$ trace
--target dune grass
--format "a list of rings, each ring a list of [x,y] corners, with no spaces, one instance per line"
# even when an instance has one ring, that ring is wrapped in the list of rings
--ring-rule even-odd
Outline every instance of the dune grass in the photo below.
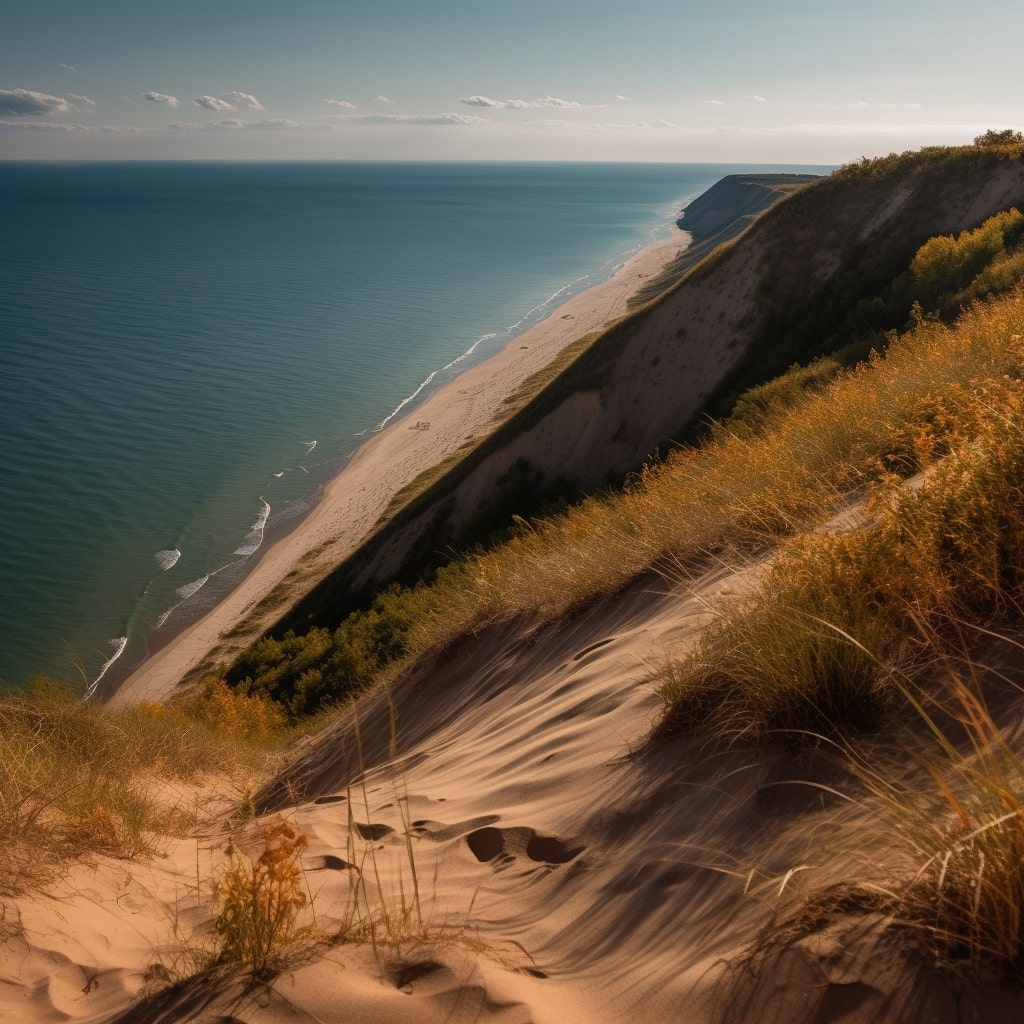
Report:
[[[764,738],[772,734],[839,732],[878,726],[899,698],[889,679],[933,658],[950,622],[996,625],[1009,609],[1017,607],[1024,578],[1024,385],[1016,374],[979,380],[967,389],[954,382],[934,392],[926,404],[937,412],[919,426],[913,446],[901,458],[931,468],[917,487],[902,486],[899,477],[880,476],[866,511],[868,524],[849,533],[811,532],[799,537],[775,560],[749,598],[729,604],[702,634],[694,650],[663,669],[662,691],[667,711],[658,732],[664,736],[678,730],[701,729]],[[929,644],[920,642],[920,622],[928,628]]]
[[[736,420],[720,425],[703,445],[678,449],[636,474],[621,491],[594,496],[556,516],[520,525],[515,535],[499,547],[470,554],[439,570],[431,584],[388,592],[387,607],[372,609],[373,629],[387,635],[387,652],[366,648],[363,613],[355,613],[337,628],[261,642],[240,658],[229,674],[231,683],[291,703],[295,714],[344,700],[372,683],[386,662],[401,662],[441,648],[485,625],[523,615],[559,616],[617,591],[653,565],[684,576],[711,555],[747,556],[821,523],[880,480],[910,476],[950,452],[968,434],[981,407],[972,393],[979,382],[1017,376],[1024,350],[1024,292],[1020,291],[969,308],[952,327],[920,315],[912,330],[890,340],[886,352],[845,371],[824,364],[811,371],[797,367],[765,395],[748,402],[751,424]],[[369,670],[349,671],[354,657]]]
[[[66,861],[96,852],[129,859],[151,854],[159,848],[161,837],[186,835],[200,811],[175,789],[175,784],[218,773],[231,777],[268,770],[272,747],[280,740],[278,713],[263,700],[232,692],[222,681],[209,681],[200,692],[171,707],[145,705],[116,711],[92,701],[79,701],[70,688],[39,679],[28,691],[0,695],[0,892],[12,893],[49,879]]]
[[[708,552],[755,549],[826,519],[861,487],[892,474],[909,475],[948,452],[968,428],[978,405],[970,400],[976,382],[1018,373],[1024,347],[1024,294],[1020,293],[968,311],[954,328],[927,320],[891,343],[886,353],[838,376],[831,383],[767,417],[757,432],[721,431],[702,447],[681,449],[637,475],[624,492],[589,499],[558,517],[527,527],[501,548],[469,558],[441,573],[433,589],[433,604],[413,630],[412,648],[442,643],[482,622],[533,611],[556,615],[617,589],[651,565],[669,559],[682,566]]]
[[[924,727],[925,740],[905,749],[918,769],[912,776],[882,769],[862,756],[854,759],[854,773],[865,788],[871,805],[885,824],[888,845],[912,867],[879,901],[912,948],[938,968],[968,975],[977,981],[996,972],[1017,983],[1024,978],[1024,764],[987,705],[980,674],[970,660],[942,659],[943,682],[939,690],[924,690],[908,681],[901,687]]]
[[[775,915],[750,950],[755,961],[842,921],[873,917],[875,940],[885,934],[887,952],[978,984],[1002,980],[1018,986],[1024,979],[1024,771],[1018,723],[1024,650],[1019,641],[957,623],[964,646],[958,653],[951,649],[948,630],[940,636],[921,619],[915,623],[921,645],[938,653],[923,672],[891,672],[888,679],[909,713],[899,725],[878,736],[818,736],[847,772],[827,785],[808,783],[825,792],[832,808],[810,833],[817,838],[797,870],[800,879],[785,892],[774,875],[751,892],[775,907]],[[1010,671],[979,662],[979,644]],[[767,874],[754,868],[750,878]]]

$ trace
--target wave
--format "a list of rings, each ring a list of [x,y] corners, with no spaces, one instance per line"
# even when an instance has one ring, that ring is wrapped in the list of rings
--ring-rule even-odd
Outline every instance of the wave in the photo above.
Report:
[[[83,696],[84,701],[90,699],[94,694],[99,683],[112,665],[116,662],[123,652],[128,642],[128,636],[111,639],[109,643],[114,649],[114,653],[105,661],[96,677],[88,686]]]
[[[235,550],[234,555],[247,556],[255,552],[262,544],[265,526],[268,519],[271,507],[261,495],[260,499],[262,506],[260,513],[240,547]]]
[[[210,578],[210,574],[206,574],[201,577],[176,589],[175,593],[183,600],[185,600],[192,596],[202,588]]]
[[[494,332],[485,334],[476,339],[468,349],[440,368],[430,373],[414,392],[401,401],[395,408],[370,431],[366,430],[357,433],[353,436],[361,437],[371,432],[380,432],[407,406],[416,400],[419,396],[435,379],[438,375],[454,368],[460,363],[474,354],[481,344],[502,335],[511,337],[523,329],[525,325],[541,321],[551,306],[569,294],[581,283],[589,280],[592,275],[588,274],[580,277],[563,286],[525,313],[521,318],[501,332]]]
[[[310,455],[317,445],[317,440],[310,441],[304,442],[307,446],[307,450],[305,454]]]
[[[154,557],[158,566],[161,571],[166,571],[170,569],[177,563],[181,556],[181,551],[177,549],[166,549],[155,552]]]
[[[415,400],[433,381],[441,371],[440,369],[432,372],[427,377],[416,389],[412,394],[407,397],[386,417],[375,426],[374,432],[379,432],[392,420],[400,413],[402,409]]]
[[[587,274],[576,279],[556,291],[543,301],[532,308],[522,317],[507,329],[506,333],[511,335],[529,322],[541,319],[541,314],[546,312],[556,301],[566,297],[578,285],[590,279],[591,275]]]

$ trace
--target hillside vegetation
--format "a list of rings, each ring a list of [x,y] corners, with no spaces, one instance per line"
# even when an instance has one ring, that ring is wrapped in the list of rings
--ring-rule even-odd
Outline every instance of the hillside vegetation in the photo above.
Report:
[[[751,552],[823,520],[881,480],[911,475],[950,451],[963,426],[956,415],[974,382],[1016,372],[1017,350],[1010,338],[1024,327],[989,329],[986,318],[1013,319],[1014,297],[997,313],[968,312],[954,330],[941,319],[977,297],[1007,290],[1018,279],[1024,218],[1013,208],[995,215],[974,229],[924,242],[886,290],[890,301],[913,325],[902,335],[879,336],[872,358],[845,370],[845,353],[821,356],[743,394],[727,417],[699,445],[675,449],[631,477],[624,488],[592,497],[557,516],[518,525],[510,539],[492,550],[475,552],[440,569],[431,583],[381,592],[367,611],[352,613],[334,629],[323,627],[260,641],[229,668],[230,683],[274,699],[299,716],[359,692],[393,664],[445,646],[488,623],[524,614],[559,616],[618,589],[653,564],[684,574],[727,552]]]
[[[553,988],[525,941],[570,964],[557,984],[594,980],[621,966],[627,995],[608,1021],[632,1019],[633,982],[674,1006],[717,970],[723,987],[699,1020],[764,1020],[768,999],[778,1019],[821,1022],[842,1017],[850,958],[867,949],[855,993],[865,1007],[881,1005],[874,982],[897,963],[925,980],[957,978],[920,1002],[887,1002],[874,1020],[927,1020],[941,1001],[998,991],[1017,1009],[1024,964],[1024,770],[1019,729],[1024,656],[1024,215],[1012,204],[882,253],[867,245],[791,313],[785,341],[764,363],[801,353],[784,371],[753,383],[695,438],[637,466],[624,482],[537,520],[518,519],[504,541],[463,553],[418,585],[382,587],[366,607],[302,632],[267,637],[174,702],[113,711],[46,681],[0,700],[0,835],[4,902],[41,886],[82,857],[149,858],[215,812],[235,821],[218,832],[220,877],[202,879],[195,839],[195,904],[220,939],[200,975],[126,1009],[126,1020],[189,1019],[210,1009],[241,963],[270,1005],[273,974],[298,945],[297,973],[349,944],[368,942],[400,997],[443,962],[438,945],[467,939],[480,892],[484,933],[510,941],[510,976]],[[763,252],[815,230],[840,195],[883,224],[880,208],[913,210],[905,224],[927,222],[925,198],[908,183],[968,173],[1021,180],[1024,143],[990,139],[985,145],[896,156],[848,168],[772,208],[750,231],[683,281],[698,281],[751,245]],[[599,660],[625,634],[655,630],[645,611],[658,600],[661,617],[692,616],[684,643],[644,662],[629,644]],[[764,303],[794,272],[780,263],[771,277],[743,277]],[[288,989],[288,1001],[346,976],[333,968]],[[432,865],[443,921],[431,924],[428,875],[416,861]],[[736,972],[717,963],[716,931],[728,935]],[[231,803],[204,806],[203,785],[214,778]],[[345,914],[347,931],[323,932],[316,915]],[[809,990],[828,992],[820,1014],[805,1001]],[[467,895],[466,922],[444,902]],[[476,963],[455,984],[457,1007]],[[717,571],[731,586],[707,590]],[[238,822],[264,816],[247,834]],[[520,917],[501,917],[507,899]]]
[[[269,633],[278,638],[316,626],[333,630],[350,610],[367,607],[379,591],[395,580],[408,584],[428,576],[460,540],[484,503],[492,501],[507,519],[492,519],[491,529],[507,526],[512,515],[534,516],[538,509],[528,501],[516,507],[522,495],[571,496],[620,482],[659,449],[699,438],[708,419],[724,419],[743,392],[826,353],[846,366],[885,346],[885,333],[907,327],[914,295],[900,282],[917,250],[931,238],[973,231],[995,213],[1024,206],[1024,168],[1017,143],[927,149],[851,165],[815,183],[791,187],[787,196],[756,216],[749,229],[688,270],[671,288],[572,352],[572,362],[521,400],[493,431],[407,495],[409,501],[328,577],[284,611]],[[765,189],[727,179],[727,200],[734,205]]]

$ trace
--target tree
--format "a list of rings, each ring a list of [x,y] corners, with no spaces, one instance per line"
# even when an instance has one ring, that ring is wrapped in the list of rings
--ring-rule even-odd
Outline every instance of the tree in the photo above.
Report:
[[[990,129],[981,135],[977,136],[974,140],[974,144],[980,146],[991,146],[1024,143],[1024,133],[1011,129],[998,130]]]

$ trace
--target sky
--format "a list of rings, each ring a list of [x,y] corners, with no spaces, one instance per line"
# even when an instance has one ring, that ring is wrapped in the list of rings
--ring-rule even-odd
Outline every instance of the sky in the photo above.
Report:
[[[871,0],[837,4],[832,0],[707,0],[701,6],[677,0],[335,0],[12,0],[0,21],[0,159],[174,159],[581,160],[842,163],[928,145],[965,143],[988,128],[1024,128],[1019,57],[1024,43],[1024,10],[1019,1]]]

